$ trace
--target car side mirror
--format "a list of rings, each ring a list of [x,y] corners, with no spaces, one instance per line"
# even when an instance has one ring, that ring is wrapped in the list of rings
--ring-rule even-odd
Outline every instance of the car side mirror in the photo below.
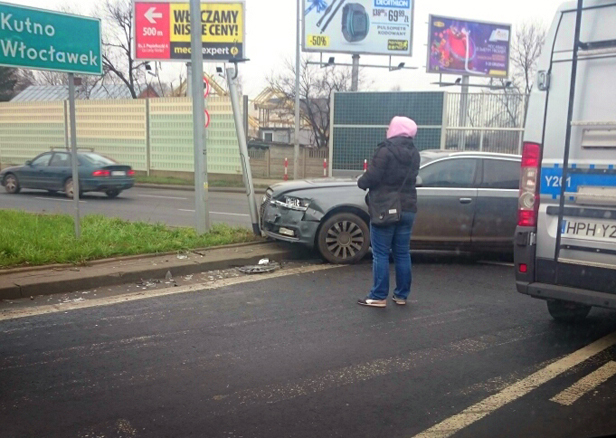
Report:
[[[417,176],[416,179],[416,187],[421,187],[423,185],[423,181],[421,177],[419,176]]]
[[[25,165],[30,166],[32,165],[32,161],[29,160],[25,162]]]

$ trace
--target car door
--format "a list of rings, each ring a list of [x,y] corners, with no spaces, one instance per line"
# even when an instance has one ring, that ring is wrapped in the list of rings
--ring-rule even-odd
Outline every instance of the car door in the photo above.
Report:
[[[489,248],[512,248],[513,238],[517,224],[517,212],[519,193],[519,183],[521,167],[519,159],[486,158],[482,160],[483,174],[478,193],[477,205],[471,238],[473,246]]]
[[[414,247],[426,247],[461,248],[468,247],[471,242],[471,232],[476,207],[478,178],[479,159],[463,157],[449,157],[429,163],[421,168],[419,173],[418,200],[418,212],[413,230],[412,241]]]
[[[43,183],[45,189],[50,190],[62,190],[66,179],[71,176],[72,172],[70,155],[65,152],[55,152],[47,168],[43,173]]]
[[[43,175],[51,159],[52,153],[45,153],[36,157],[30,164],[23,167],[20,171],[18,177],[19,177],[20,185],[24,188],[40,188]]]

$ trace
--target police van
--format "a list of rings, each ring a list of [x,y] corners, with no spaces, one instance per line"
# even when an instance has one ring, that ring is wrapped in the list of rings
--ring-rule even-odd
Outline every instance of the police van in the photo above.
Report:
[[[537,79],[530,97],[524,140],[518,216],[514,254],[518,292],[547,301],[548,310],[554,319],[570,322],[585,319],[592,306],[616,309],[616,0],[579,0],[561,5],[549,31],[538,67]]]

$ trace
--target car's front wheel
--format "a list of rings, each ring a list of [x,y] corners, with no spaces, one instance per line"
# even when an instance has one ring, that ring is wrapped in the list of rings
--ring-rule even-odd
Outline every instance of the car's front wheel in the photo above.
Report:
[[[549,300],[547,303],[549,314],[557,321],[567,323],[574,323],[583,321],[588,315],[592,307],[570,302],[559,300]]]
[[[16,194],[20,192],[21,188],[17,177],[13,174],[9,174],[5,176],[4,180],[4,184],[6,192],[10,194]]]
[[[358,262],[365,257],[369,250],[370,242],[370,236],[368,224],[362,218],[355,214],[351,213],[340,213],[334,215],[325,221],[320,228],[317,238],[317,246],[320,253],[325,260],[331,263],[338,264],[352,264]]]

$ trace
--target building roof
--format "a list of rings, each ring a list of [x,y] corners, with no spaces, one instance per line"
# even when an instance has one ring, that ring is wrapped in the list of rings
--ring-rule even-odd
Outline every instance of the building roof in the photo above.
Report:
[[[68,99],[68,86],[61,85],[57,86],[45,86],[31,85],[12,99],[12,102],[52,101],[62,101]],[[76,99],[88,99],[92,100],[113,99],[131,99],[132,96],[127,86],[123,84],[105,84],[103,85],[97,85],[86,91],[80,86],[76,86]]]

